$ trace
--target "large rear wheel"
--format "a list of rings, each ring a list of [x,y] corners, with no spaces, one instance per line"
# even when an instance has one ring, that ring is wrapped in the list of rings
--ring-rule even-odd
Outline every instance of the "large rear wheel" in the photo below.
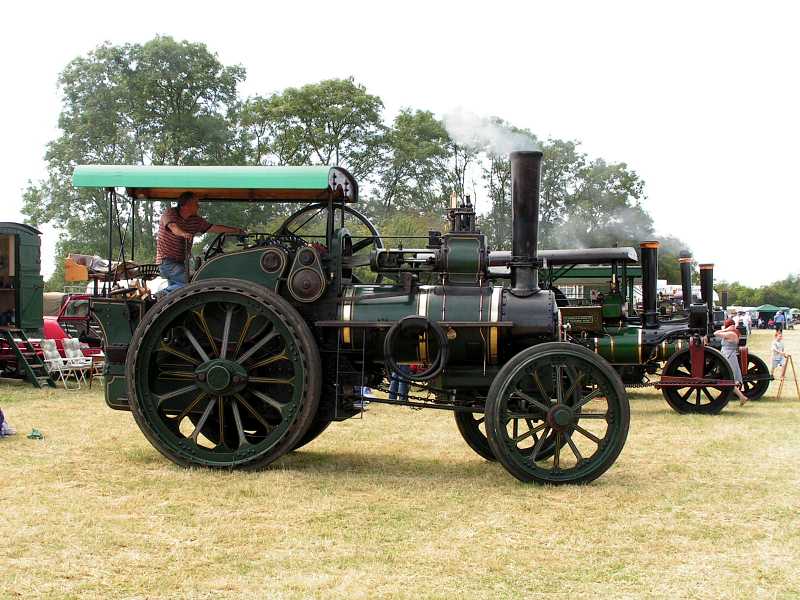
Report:
[[[731,387],[711,386],[693,387],[688,385],[684,387],[674,386],[662,388],[662,393],[669,406],[677,412],[683,414],[695,413],[700,414],[719,414],[727,405],[733,392]],[[704,350],[704,367],[702,377],[708,379],[733,380],[733,372],[726,358],[716,349],[706,346]],[[689,349],[685,349],[673,355],[664,368],[662,375],[673,377],[691,378],[691,358]]]
[[[458,430],[462,437],[469,447],[485,460],[492,461],[496,460],[486,435],[485,413],[455,412],[454,414]],[[540,448],[537,455],[542,458],[547,458],[553,455],[555,444],[555,433],[551,432]],[[531,452],[533,448],[525,448],[522,452]],[[561,440],[562,447],[566,440]]]
[[[553,342],[539,345],[520,352],[505,365],[496,376],[489,391],[486,406],[486,427],[488,440],[494,455],[512,475],[524,482],[560,484],[590,482],[604,473],[614,462],[624,446],[629,426],[630,414],[627,396],[620,377],[604,360],[585,348],[572,344]],[[552,452],[542,452],[552,438]]]
[[[292,450],[296,450],[310,443],[322,434],[330,426],[332,422],[328,420],[322,420],[315,418],[306,432],[293,445]]]
[[[485,415],[482,413],[460,412],[455,412],[454,415],[458,430],[465,442],[480,456],[486,460],[491,461],[495,461],[496,459],[487,440],[485,432]]]
[[[748,357],[747,373],[743,375],[742,393],[750,400],[758,400],[766,393],[772,380],[771,374],[767,365],[761,358],[749,352]]]
[[[289,450],[306,433],[317,411],[321,386],[319,353],[307,324],[290,304],[273,292],[251,283],[230,279],[212,279],[191,284],[169,295],[150,310],[133,335],[126,365],[130,403],[135,420],[146,437],[164,456],[181,465],[198,465],[216,468],[259,468],[267,465]]]

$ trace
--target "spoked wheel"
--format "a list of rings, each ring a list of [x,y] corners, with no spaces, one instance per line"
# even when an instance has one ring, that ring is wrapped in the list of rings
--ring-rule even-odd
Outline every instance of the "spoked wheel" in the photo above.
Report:
[[[619,376],[604,360],[585,348],[571,344],[554,342],[539,345],[520,352],[507,363],[496,376],[489,391],[486,407],[486,425],[489,444],[495,456],[511,474],[522,481],[553,484],[586,483],[596,479],[612,465],[623,448],[627,435],[630,417],[627,395]],[[549,439],[553,439],[552,452],[542,452]]]
[[[331,421],[325,420],[314,419],[309,428],[298,441],[294,443],[292,450],[296,450],[310,443],[318,437],[331,425]]]
[[[249,283],[231,279],[212,279],[191,284],[167,297],[150,310],[135,332],[128,354],[126,369],[130,402],[135,420],[152,445],[168,458],[181,465],[199,465],[218,468],[257,468],[265,466],[289,450],[307,431],[316,413],[320,395],[320,360],[317,348],[307,325],[293,307],[273,292]]]
[[[348,254],[347,260],[352,265],[361,266],[356,277],[360,283],[380,283],[383,278],[382,273],[375,274],[365,267],[369,264],[369,255],[374,250],[384,248],[384,243],[379,231],[367,216],[349,205],[343,205],[334,207],[334,220],[336,228],[343,222],[352,237],[353,242]],[[301,208],[286,219],[277,230],[276,235],[287,234],[298,236],[309,241],[318,240],[325,237],[328,205],[327,201],[308,205]]]
[[[732,388],[708,386],[702,387],[688,387],[662,387],[662,393],[668,404],[677,412],[683,414],[693,413],[702,414],[718,414],[725,408],[732,394]],[[704,350],[704,378],[729,380],[733,379],[733,372],[726,358],[716,349],[706,346]],[[684,349],[671,357],[664,368],[662,375],[676,377],[691,377],[691,361],[689,349]]]
[[[488,441],[486,434],[485,423],[485,415],[480,413],[459,412],[455,412],[454,415],[459,432],[464,440],[478,455],[487,460],[492,461],[496,460]],[[553,455],[555,444],[555,432],[550,433],[538,452],[538,456],[542,458],[547,458]],[[522,449],[523,452],[531,452],[532,448]],[[561,442],[562,446],[566,443],[563,439]]]
[[[457,427],[461,435],[467,444],[481,457],[489,461],[495,461],[496,459],[487,440],[485,432],[485,415],[481,413],[459,412],[455,412],[454,415]]]
[[[759,400],[767,391],[772,379],[767,364],[757,356],[749,353],[748,358],[747,372],[743,376],[742,393],[750,400]]]

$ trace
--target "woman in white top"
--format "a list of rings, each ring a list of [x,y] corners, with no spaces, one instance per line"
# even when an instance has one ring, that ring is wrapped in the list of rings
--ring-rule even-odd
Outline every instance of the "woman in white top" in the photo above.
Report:
[[[749,400],[742,392],[740,388],[742,383],[742,375],[739,363],[738,348],[740,335],[735,322],[731,319],[725,320],[723,329],[714,332],[714,336],[720,338],[722,343],[721,347],[721,351],[731,366],[736,384],[733,389],[740,401],[741,407]]]

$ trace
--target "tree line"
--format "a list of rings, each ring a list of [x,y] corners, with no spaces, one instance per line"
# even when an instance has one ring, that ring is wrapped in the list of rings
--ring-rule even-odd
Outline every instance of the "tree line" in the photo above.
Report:
[[[23,212],[30,224],[51,223],[63,232],[57,246],[58,269],[49,284],[54,288],[63,285],[62,257],[71,252],[104,255],[108,209],[101,191],[71,187],[71,173],[77,164],[180,165],[341,165],[352,172],[361,185],[363,209],[385,235],[423,235],[444,217],[451,194],[476,198],[481,214],[479,222],[493,249],[511,247],[510,167],[507,150],[478,135],[470,137],[427,109],[407,107],[387,121],[382,100],[351,78],[326,80],[242,99],[238,89],[247,74],[242,65],[224,65],[206,45],[160,36],[142,44],[104,44],[70,62],[58,78],[63,104],[58,120],[60,135],[46,146],[47,178],[29,184],[24,193]],[[492,117],[479,125],[539,145],[545,156],[542,182],[540,244],[544,248],[558,248],[632,245],[654,236],[653,220],[641,205],[645,182],[626,164],[588,156],[574,140],[538,139],[534,133]],[[257,230],[288,214],[293,207],[280,204],[217,204],[202,207],[207,219]],[[135,238],[137,259],[153,260],[158,218],[163,207],[151,202],[138,202],[135,219],[120,215],[129,240]],[[677,238],[663,238],[659,276],[677,284],[679,277],[676,256],[686,246]]]
[[[755,288],[746,286],[736,281],[729,283],[722,281],[717,286],[718,290],[728,289],[728,305],[757,307],[763,304],[772,304],[779,307],[787,306],[792,308],[800,307],[800,275],[789,275],[785,279]]]

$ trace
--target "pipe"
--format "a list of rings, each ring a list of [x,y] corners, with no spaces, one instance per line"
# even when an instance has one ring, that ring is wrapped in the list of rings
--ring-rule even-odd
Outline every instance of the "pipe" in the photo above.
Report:
[[[713,264],[699,264],[700,274],[701,294],[702,300],[707,306],[710,315],[712,315],[714,306],[713,295]]]
[[[681,281],[683,301],[683,309],[688,310],[692,302],[692,284],[691,280],[692,270],[692,256],[690,252],[684,250],[680,252],[679,262],[680,266]]]
[[[723,310],[727,311],[728,303],[728,290],[723,290],[720,294],[721,299],[721,303]]]
[[[642,271],[642,289],[643,307],[642,326],[646,329],[653,329],[659,327],[657,307],[657,282],[658,250],[660,243],[656,241],[645,241],[640,244],[640,263]]]
[[[543,153],[539,151],[517,151],[511,153],[512,237],[511,290],[513,294],[523,296],[534,294],[539,290],[538,283],[537,253],[539,210],[539,194]]]

